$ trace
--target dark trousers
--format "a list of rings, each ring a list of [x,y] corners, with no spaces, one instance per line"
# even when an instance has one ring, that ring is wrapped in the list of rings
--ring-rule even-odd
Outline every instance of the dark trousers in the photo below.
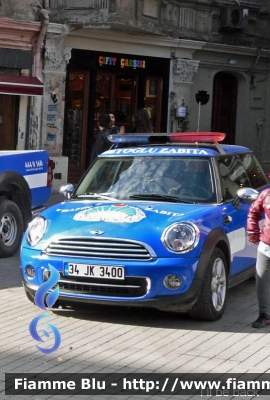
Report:
[[[257,297],[259,309],[259,314],[264,313],[270,315],[270,258],[261,252],[259,250],[257,254],[256,271],[256,287]]]

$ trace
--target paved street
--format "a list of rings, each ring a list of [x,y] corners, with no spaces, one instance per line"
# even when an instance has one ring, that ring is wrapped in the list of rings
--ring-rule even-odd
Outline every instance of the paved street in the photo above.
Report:
[[[81,372],[114,372],[127,374],[132,372],[189,373],[201,373],[214,372],[223,373],[270,372],[270,327],[255,331],[250,325],[257,316],[257,308],[254,287],[255,281],[252,279],[229,291],[227,307],[223,318],[216,322],[201,322],[192,320],[188,316],[151,310],[94,306],[82,307],[80,311],[58,309],[46,312],[51,316],[51,322],[60,330],[62,341],[60,349],[46,356],[36,349],[37,344],[29,332],[29,322],[43,312],[26,298],[21,284],[19,254],[11,258],[0,260],[1,345],[0,378],[1,382],[0,399],[16,398],[21,399],[83,399],[95,397],[77,396],[4,396],[4,373],[35,372],[66,372],[70,373]],[[195,396],[98,396],[98,400],[107,399],[181,399],[197,398]],[[260,395],[260,399],[270,397]]]

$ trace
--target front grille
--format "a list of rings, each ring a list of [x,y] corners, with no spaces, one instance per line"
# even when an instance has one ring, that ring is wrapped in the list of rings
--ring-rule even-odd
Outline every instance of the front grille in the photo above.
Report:
[[[148,261],[157,258],[153,250],[138,242],[127,240],[106,238],[86,237],[78,237],[74,238],[63,238],[51,243],[44,252],[49,255],[56,256],[74,257],[85,258],[106,259],[129,260],[135,260]]]
[[[69,276],[65,276],[62,274],[60,274],[60,279],[58,282],[59,288],[61,293],[72,293],[90,295],[98,296],[119,297],[129,298],[130,297],[141,297],[147,294],[148,288],[148,283],[146,278],[132,277],[127,277],[123,280],[102,279],[98,278],[89,278]]]

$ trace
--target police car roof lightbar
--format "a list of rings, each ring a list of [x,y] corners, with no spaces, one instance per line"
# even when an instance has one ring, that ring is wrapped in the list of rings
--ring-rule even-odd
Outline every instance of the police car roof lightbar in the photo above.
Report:
[[[164,133],[155,133],[149,134],[145,133],[131,134],[121,134],[109,135],[108,138],[111,142],[116,143],[131,143],[135,144],[160,143],[164,143],[168,142],[175,143],[217,143],[223,141],[226,135],[225,133],[217,132],[176,132],[168,134]]]
[[[217,132],[187,132],[181,133],[178,132],[170,134],[170,136],[171,142],[175,143],[179,142],[180,143],[186,142],[184,143],[211,143],[220,142],[224,140],[226,135],[225,133]]]

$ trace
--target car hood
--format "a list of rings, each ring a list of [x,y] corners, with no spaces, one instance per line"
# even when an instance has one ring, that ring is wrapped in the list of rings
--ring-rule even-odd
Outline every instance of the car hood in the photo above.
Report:
[[[40,215],[44,216],[47,221],[47,229],[43,239],[34,247],[39,248],[44,248],[50,242],[65,237],[69,237],[96,236],[135,240],[154,244],[156,240],[160,241],[161,236],[165,228],[174,223],[180,221],[191,221],[201,226],[203,219],[203,215],[209,213],[209,209],[213,211],[213,205],[200,205],[176,203],[154,202],[139,201],[133,202],[122,202],[118,201],[110,202],[68,201],[56,205],[49,208]]]

